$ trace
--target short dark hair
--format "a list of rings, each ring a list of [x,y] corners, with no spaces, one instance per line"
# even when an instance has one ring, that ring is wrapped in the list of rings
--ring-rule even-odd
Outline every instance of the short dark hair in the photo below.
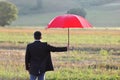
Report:
[[[35,31],[34,34],[34,38],[38,40],[41,39],[41,32],[39,31]]]

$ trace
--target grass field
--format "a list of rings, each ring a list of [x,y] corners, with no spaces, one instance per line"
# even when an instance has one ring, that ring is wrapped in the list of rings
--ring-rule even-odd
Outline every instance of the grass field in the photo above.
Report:
[[[72,29],[70,31],[70,51],[68,52],[56,53],[52,53],[52,58],[55,70],[55,71],[46,73],[46,80],[120,80],[120,29]],[[42,40],[42,41],[46,41],[50,44],[55,46],[66,46],[67,44],[67,29],[50,29],[46,30],[42,28],[35,28],[31,27],[33,28],[0,28],[0,80],[29,80],[29,75],[25,70],[24,61],[25,49],[26,45],[34,40],[33,37],[33,32],[37,30],[39,30],[43,33]]]

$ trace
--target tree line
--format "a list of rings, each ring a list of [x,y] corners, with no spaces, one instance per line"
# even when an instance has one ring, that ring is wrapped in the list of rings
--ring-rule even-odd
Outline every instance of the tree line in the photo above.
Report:
[[[19,11],[17,6],[14,4],[8,1],[0,1],[0,26],[4,26],[3,27],[6,25],[10,25],[13,21],[15,21],[19,15],[18,14]],[[83,9],[85,8],[73,8],[65,12],[68,14],[74,14],[79,15],[85,18],[86,14],[87,14],[85,10]],[[42,0],[37,0],[39,4]],[[41,6],[42,8],[42,3]]]

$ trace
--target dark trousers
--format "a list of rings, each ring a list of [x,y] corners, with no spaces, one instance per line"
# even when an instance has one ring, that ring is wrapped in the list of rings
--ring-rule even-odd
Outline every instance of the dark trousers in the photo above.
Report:
[[[31,74],[30,75],[30,80],[45,80],[45,73],[40,74],[39,76],[35,76]]]

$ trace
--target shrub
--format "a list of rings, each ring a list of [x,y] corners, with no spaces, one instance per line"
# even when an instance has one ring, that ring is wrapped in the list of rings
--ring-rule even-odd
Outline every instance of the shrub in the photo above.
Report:
[[[85,10],[82,8],[74,8],[69,10],[68,9],[67,14],[73,14],[81,16],[85,18],[86,14],[87,14]]]

